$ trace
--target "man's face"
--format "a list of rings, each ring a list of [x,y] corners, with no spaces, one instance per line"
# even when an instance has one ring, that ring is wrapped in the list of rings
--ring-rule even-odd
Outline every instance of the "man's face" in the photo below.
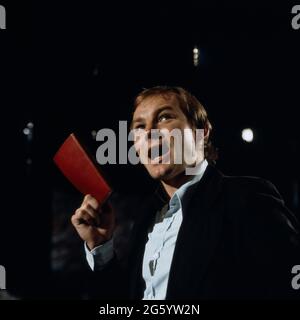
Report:
[[[136,109],[133,116],[132,129],[136,130],[140,129],[144,136],[138,136],[135,145],[137,151],[148,172],[153,178],[166,181],[175,177],[184,171],[187,165],[182,156],[182,152],[184,144],[191,145],[194,143],[193,137],[184,137],[183,133],[184,129],[189,129],[192,133],[192,128],[180,107],[178,100],[171,95],[167,97],[161,96],[150,97],[143,100]],[[181,143],[172,138],[167,141],[163,135],[158,136],[149,132],[154,129],[163,133],[170,132],[174,129],[181,132],[183,138]],[[179,157],[182,161],[173,161]],[[144,147],[145,152],[141,152],[141,147]]]

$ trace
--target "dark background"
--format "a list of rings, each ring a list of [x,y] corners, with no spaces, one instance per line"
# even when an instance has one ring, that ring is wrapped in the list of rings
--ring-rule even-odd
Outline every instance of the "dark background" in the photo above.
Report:
[[[89,1],[80,3],[24,1],[19,6],[1,2],[7,8],[7,30],[0,30],[1,177],[0,262],[7,269],[7,287],[13,296],[23,298],[70,297],[87,297],[90,275],[84,261],[83,246],[68,221],[82,198],[53,165],[52,156],[71,131],[77,133],[93,153],[100,144],[93,139],[91,132],[103,128],[118,129],[118,120],[130,120],[134,96],[144,88],[156,85],[179,85],[191,91],[205,106],[214,128],[214,144],[219,150],[218,168],[228,175],[255,175],[271,180],[282,194],[288,207],[299,217],[299,119],[300,31],[291,28],[291,5],[285,1],[242,4],[238,2],[200,1],[159,3],[147,1],[132,3]],[[152,190],[153,184],[141,168],[123,165],[113,165],[104,167],[116,191],[133,203]],[[241,130],[248,127],[254,130],[254,143],[246,143],[241,138]],[[193,66],[193,49],[196,45],[200,49],[199,66]],[[34,125],[31,139],[23,131],[31,121]],[[125,201],[119,207],[126,207]]]

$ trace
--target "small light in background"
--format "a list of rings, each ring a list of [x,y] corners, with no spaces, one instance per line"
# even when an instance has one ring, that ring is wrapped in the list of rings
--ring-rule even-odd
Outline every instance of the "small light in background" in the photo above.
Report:
[[[251,143],[253,140],[254,139],[254,135],[253,130],[249,128],[246,128],[242,130],[242,139],[246,142]]]
[[[199,54],[199,49],[196,47],[194,47],[193,52],[196,56],[197,55]]]
[[[34,126],[35,125],[31,122],[28,122],[27,124],[27,128],[32,129]]]
[[[100,66],[98,65],[96,65],[93,70],[93,75],[94,77],[98,77],[100,74]]]
[[[196,45],[193,49],[193,63],[196,68],[199,64],[199,60],[200,52],[197,46]]]
[[[33,122],[29,122],[25,125],[27,126],[23,129],[23,134],[25,135],[28,142],[32,141],[33,140],[33,136],[34,126]]]
[[[26,127],[26,128],[23,129],[23,134],[25,135],[29,135],[30,133],[30,129]]]
[[[96,139],[97,131],[96,130],[92,130],[91,133],[93,139],[95,140]]]

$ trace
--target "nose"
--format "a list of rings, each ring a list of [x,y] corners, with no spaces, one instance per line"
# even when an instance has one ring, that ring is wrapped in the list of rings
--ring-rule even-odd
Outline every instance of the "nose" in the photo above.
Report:
[[[151,138],[151,133],[153,136],[153,131],[154,132],[157,131],[157,127],[156,124],[151,122],[152,123],[147,124],[147,126],[145,128],[146,135],[148,139]],[[152,135],[152,139],[153,137]]]
[[[149,121],[146,125],[145,129],[147,132],[151,132],[152,131],[150,130],[157,129],[157,123],[156,125],[155,121]]]
[[[160,129],[157,128],[157,126],[152,126],[150,127],[146,129],[145,128],[146,138],[149,140],[154,140],[161,139],[163,134]]]

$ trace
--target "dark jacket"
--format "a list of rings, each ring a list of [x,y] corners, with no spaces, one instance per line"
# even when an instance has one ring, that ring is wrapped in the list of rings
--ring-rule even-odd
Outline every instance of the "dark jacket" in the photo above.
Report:
[[[299,245],[299,228],[297,220],[285,206],[280,194],[270,182],[259,178],[249,177],[233,177],[225,176],[214,167],[209,165],[200,181],[193,186],[191,198],[183,212],[183,220],[179,232],[170,271],[166,299],[238,299],[295,298],[299,297],[300,293],[292,289],[291,282],[293,277],[291,270],[294,265],[300,264]],[[154,196],[139,211],[139,216],[131,233],[130,247],[126,271],[121,269],[116,258],[102,271],[98,274],[99,286],[106,289],[102,291],[104,297],[115,297],[135,299],[142,299],[145,286],[142,276],[142,266],[144,250],[147,239],[147,230],[153,221],[155,213],[163,204],[162,200]]]

